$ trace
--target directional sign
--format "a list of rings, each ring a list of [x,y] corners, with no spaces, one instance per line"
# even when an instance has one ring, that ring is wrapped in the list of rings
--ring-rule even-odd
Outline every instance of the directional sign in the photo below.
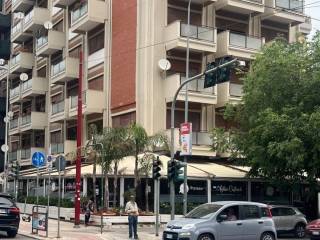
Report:
[[[55,165],[56,169],[59,171],[64,171],[66,163],[65,157],[61,155],[60,155],[56,158]]]
[[[40,152],[35,152],[32,156],[32,165],[38,168],[45,165],[45,163],[46,163],[44,154]]]

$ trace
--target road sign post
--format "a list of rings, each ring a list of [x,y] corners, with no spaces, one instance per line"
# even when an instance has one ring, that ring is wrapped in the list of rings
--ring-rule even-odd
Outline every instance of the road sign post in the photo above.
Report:
[[[65,160],[64,156],[60,155],[56,158],[55,165],[55,166],[59,174],[58,193],[58,225],[57,234],[57,238],[60,238],[60,217],[61,193],[61,171],[64,171],[65,169]]]

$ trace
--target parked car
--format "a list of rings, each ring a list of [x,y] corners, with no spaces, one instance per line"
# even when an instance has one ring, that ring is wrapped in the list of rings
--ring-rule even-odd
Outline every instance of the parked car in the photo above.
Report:
[[[8,237],[12,238],[16,236],[19,228],[20,218],[20,211],[18,207],[16,205],[15,201],[10,195],[2,193],[0,193],[0,231],[4,231],[7,232]]]
[[[297,238],[304,238],[306,234],[305,230],[307,223],[307,221],[304,214],[301,213],[298,209],[294,207],[284,206],[270,206],[270,208],[275,225],[277,233],[280,234],[286,233],[290,233],[294,234]]]
[[[306,227],[306,230],[307,236],[308,234],[311,240],[316,240],[320,239],[320,219],[315,219],[317,220],[314,220],[308,223]]]
[[[276,240],[277,238],[275,227],[270,210],[267,205],[259,203],[234,201],[221,201],[204,204],[197,207],[190,212],[183,218],[168,222],[163,233],[163,240],[243,240]]]

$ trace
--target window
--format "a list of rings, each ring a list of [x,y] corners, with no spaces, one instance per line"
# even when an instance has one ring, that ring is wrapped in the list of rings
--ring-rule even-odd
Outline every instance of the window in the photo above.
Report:
[[[103,90],[103,75],[102,75],[100,76],[99,76],[88,81],[88,88],[94,90]]]
[[[278,213],[279,215],[277,216],[290,216],[295,215],[295,211],[293,209],[289,208],[278,208],[279,213]]]
[[[104,31],[103,31],[99,33],[93,37],[89,39],[89,55],[103,48],[104,48]]]
[[[272,216],[280,216],[280,209],[278,208],[272,208],[271,210]]]
[[[259,209],[257,206],[251,205],[244,205],[243,207],[242,205],[243,215],[243,219],[255,219],[260,218]]]
[[[62,132],[60,131],[56,131],[58,132],[52,132],[50,138],[52,144],[56,143],[60,143],[64,142],[62,140]]]
[[[272,215],[270,209],[265,207],[262,207],[261,210],[261,216],[264,217],[272,217]]]
[[[222,215],[226,215],[227,216],[227,220],[225,221],[235,221],[239,219],[239,206],[230,206],[232,207],[228,207],[221,212],[217,218]]]

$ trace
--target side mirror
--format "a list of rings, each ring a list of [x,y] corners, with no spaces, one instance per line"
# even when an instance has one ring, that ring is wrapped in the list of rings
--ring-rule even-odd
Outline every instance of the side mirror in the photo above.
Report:
[[[223,215],[219,215],[217,218],[217,222],[221,223],[222,222],[227,220],[228,218],[228,216],[224,214]]]

